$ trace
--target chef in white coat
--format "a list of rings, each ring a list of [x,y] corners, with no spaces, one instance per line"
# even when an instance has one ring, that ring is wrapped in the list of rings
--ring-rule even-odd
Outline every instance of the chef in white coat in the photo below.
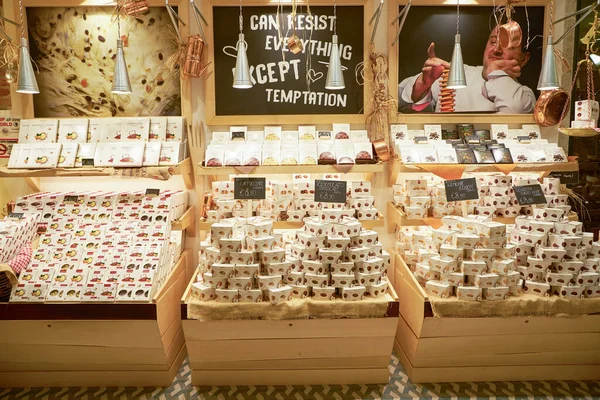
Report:
[[[522,50],[521,46],[501,49],[498,44],[497,27],[490,33],[483,57],[483,66],[465,66],[465,71],[467,87],[462,89],[456,89],[454,112],[471,111],[487,111],[518,114],[533,112],[536,100],[533,91],[528,87],[520,84],[517,79],[521,74],[521,70],[529,60],[531,54]],[[450,68],[450,63],[435,56],[435,44],[431,43],[428,49],[428,58],[425,63],[420,74],[404,79],[400,84],[398,89],[399,107],[400,112],[440,111],[441,107],[438,101],[440,90],[440,78],[445,68]]]

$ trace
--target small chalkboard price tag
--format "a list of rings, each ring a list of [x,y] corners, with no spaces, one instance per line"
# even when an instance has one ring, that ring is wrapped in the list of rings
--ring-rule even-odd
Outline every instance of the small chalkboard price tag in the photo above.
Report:
[[[94,159],[92,158],[86,158],[82,159],[82,166],[94,166]]]
[[[160,189],[148,188],[147,188],[145,192],[145,195],[149,197],[155,197],[160,195]]]
[[[533,184],[535,185],[514,186],[513,188],[519,205],[523,206],[535,204],[548,204],[540,184]]]
[[[78,203],[79,201],[79,196],[71,195],[66,195],[64,198],[63,202],[66,203]]]
[[[15,220],[24,218],[24,213],[10,213],[8,216],[9,219],[11,219]]]
[[[315,202],[338,203],[346,203],[347,189],[347,181],[331,180],[315,180],[315,191],[314,200]]]
[[[445,185],[446,197],[448,202],[452,202],[470,200],[475,200],[479,198],[479,194],[475,178],[465,178],[467,179],[448,180],[444,181]]]
[[[416,136],[415,138],[414,136],[414,141],[416,144],[423,143],[427,143],[428,141],[428,136]]]
[[[266,198],[266,178],[234,178],[234,199],[247,200],[261,200]]]
[[[549,177],[554,178],[559,178],[562,185],[563,184],[575,184],[579,183],[579,172],[577,171],[554,171],[549,174]]]

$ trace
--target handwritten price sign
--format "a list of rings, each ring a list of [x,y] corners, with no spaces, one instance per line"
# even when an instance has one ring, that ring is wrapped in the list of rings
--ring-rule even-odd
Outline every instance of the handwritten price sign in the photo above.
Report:
[[[266,198],[266,178],[234,178],[234,199],[247,200],[260,200]]]
[[[346,203],[347,187],[347,181],[325,180],[315,180],[315,190],[314,201],[317,202],[342,203]]]
[[[533,185],[515,186],[513,187],[518,203],[522,206],[536,204],[547,204],[547,201],[545,197],[542,188],[538,183]]]
[[[479,195],[477,187],[475,178],[465,178],[467,179],[449,180],[445,181],[446,198],[448,202],[452,202],[478,199]]]

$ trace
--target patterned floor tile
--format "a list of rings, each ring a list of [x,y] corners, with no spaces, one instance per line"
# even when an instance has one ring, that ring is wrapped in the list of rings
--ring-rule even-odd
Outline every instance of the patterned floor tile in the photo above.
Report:
[[[0,400],[127,400],[131,399],[152,400],[186,400],[190,399],[225,400],[306,400],[387,399],[407,399],[411,398],[434,399],[515,399],[519,398],[534,399],[600,399],[600,381],[554,381],[508,382],[452,383],[428,384],[415,384],[410,382],[397,357],[394,353],[390,360],[390,382],[386,385],[326,385],[304,386],[263,386],[193,387],[191,383],[191,371],[187,359],[182,365],[171,386],[167,388],[118,387],[114,388],[85,387],[81,388],[26,388],[0,389]]]

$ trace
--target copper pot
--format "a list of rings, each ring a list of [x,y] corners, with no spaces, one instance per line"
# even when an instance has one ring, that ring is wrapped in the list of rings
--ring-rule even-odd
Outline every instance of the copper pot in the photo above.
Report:
[[[499,46],[502,48],[509,48],[518,47],[521,45],[522,37],[522,31],[520,25],[515,21],[508,21],[508,22],[500,26],[498,30],[498,36]]]
[[[561,119],[562,113],[565,106],[569,99],[568,95],[563,89],[555,89],[557,90],[543,91],[536,103],[534,111],[534,116],[537,123],[541,126],[551,126],[559,124]]]
[[[203,51],[205,46],[205,44],[200,35],[191,35],[188,40],[186,49],[186,53],[184,62],[183,73],[187,76],[198,77],[204,72],[205,68],[202,64]]]
[[[292,36],[287,39],[287,45],[289,49],[293,54],[297,54],[301,52],[303,48],[300,38],[294,33]]]

